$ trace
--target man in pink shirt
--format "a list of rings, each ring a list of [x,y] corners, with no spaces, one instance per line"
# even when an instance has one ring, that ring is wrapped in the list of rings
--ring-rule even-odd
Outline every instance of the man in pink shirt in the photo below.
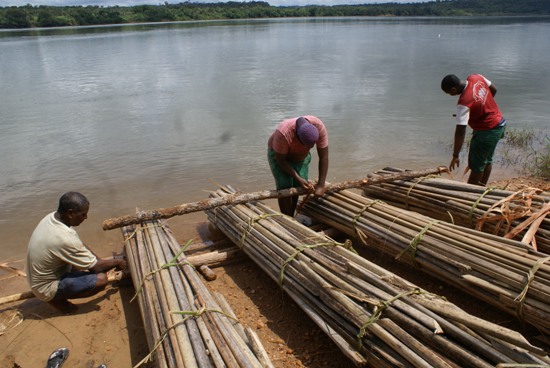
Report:
[[[444,77],[441,83],[441,87],[444,92],[452,96],[460,95],[457,105],[456,120],[457,124],[455,130],[453,156],[449,167],[451,171],[460,164],[459,154],[464,142],[466,129],[468,125],[473,129],[473,133],[468,156],[468,166],[471,172],[467,183],[485,186],[491,173],[493,156],[498,142],[504,135],[506,122],[494,99],[497,91],[495,86],[487,79],[479,74],[469,75],[465,81],[461,81],[456,75],[451,74]]]
[[[277,190],[301,187],[305,190],[313,193],[317,196],[322,196],[325,191],[325,183],[328,170],[328,138],[326,129],[322,121],[314,116],[303,116],[296,118],[286,119],[280,123],[268,141],[268,159],[272,173],[275,179]],[[319,158],[318,179],[316,186],[308,180],[309,166],[311,159],[310,149],[317,145],[317,151]],[[282,213],[293,217],[298,203],[298,196],[278,198],[280,210]]]

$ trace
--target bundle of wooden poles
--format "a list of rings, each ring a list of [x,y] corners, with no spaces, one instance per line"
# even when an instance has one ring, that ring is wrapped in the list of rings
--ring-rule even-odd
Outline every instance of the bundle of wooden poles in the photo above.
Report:
[[[463,226],[521,241],[546,254],[550,254],[550,194],[536,188],[528,188],[517,191],[512,191],[489,187],[487,188],[441,178],[425,177],[412,180],[400,180],[364,187],[364,194],[370,198],[381,199],[389,204],[421,213],[434,218],[451,222]],[[375,173],[371,177],[383,177],[407,171],[396,168],[386,168]]]
[[[441,298],[426,292],[357,255],[350,246],[351,242],[339,243],[298,223],[295,219],[282,215],[259,202],[218,207],[206,211],[210,220],[236,244],[285,291],[356,366],[387,367],[494,367],[499,364],[523,364],[548,365],[550,361],[543,350],[530,344],[518,333],[476,318]],[[222,197],[232,190],[226,188],[211,195]]]
[[[212,295],[203,283],[194,267],[189,263],[184,251],[166,225],[157,220],[145,222],[136,226],[127,226],[122,228],[129,267],[139,303],[150,350],[150,354],[139,365],[151,359],[156,367],[248,367],[252,368],[273,367],[268,356],[254,331],[239,324],[230,307],[221,294]]]
[[[441,279],[490,304],[522,319],[548,334],[550,329],[550,256],[535,251],[529,246],[517,241],[455,225],[420,214],[389,205],[379,200],[373,200],[351,191],[344,191],[327,195],[314,201],[309,201],[302,210],[306,215],[325,223],[361,240],[366,244],[393,255],[398,259],[409,262],[417,266],[419,270]]]

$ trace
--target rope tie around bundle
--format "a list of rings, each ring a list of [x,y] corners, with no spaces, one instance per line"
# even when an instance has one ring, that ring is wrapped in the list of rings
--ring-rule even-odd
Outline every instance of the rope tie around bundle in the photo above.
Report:
[[[399,259],[405,254],[409,253],[411,258],[412,263],[416,266],[417,264],[416,259],[417,247],[423,240],[425,235],[431,227],[439,223],[441,221],[435,220],[425,225],[423,229],[410,241],[408,246],[395,257],[395,259]]]

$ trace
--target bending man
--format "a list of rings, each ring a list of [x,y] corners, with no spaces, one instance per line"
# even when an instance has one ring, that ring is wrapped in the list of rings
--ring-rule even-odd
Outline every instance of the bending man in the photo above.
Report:
[[[457,106],[456,118],[457,124],[455,129],[453,155],[449,168],[452,172],[460,163],[459,155],[464,142],[467,124],[473,129],[473,133],[468,156],[468,165],[471,172],[467,183],[484,186],[487,184],[491,173],[493,156],[498,142],[504,135],[506,122],[494,99],[497,91],[496,87],[482,75],[476,74],[467,77],[466,81],[462,81],[455,75],[446,75],[441,82],[441,87],[444,92],[452,96],[459,95]]]
[[[325,191],[325,183],[328,170],[329,159],[328,154],[328,138],[326,129],[322,121],[314,116],[303,116],[297,118],[293,118],[282,121],[270,137],[268,143],[268,159],[271,170],[276,182],[276,190],[300,187],[307,191],[313,192],[317,196],[322,196]],[[282,213],[293,217],[298,203],[298,196],[278,198],[279,208]],[[319,158],[318,177],[316,186],[308,180],[311,157],[310,151],[316,145]]]
[[[30,287],[35,296],[64,312],[74,311],[77,307],[67,300],[92,296],[103,290],[107,284],[107,276],[105,272],[113,268],[126,269],[126,263],[125,259],[100,259],[88,248],[83,244],[73,227],[80,225],[87,217],[89,206],[89,202],[84,195],[77,192],[67,192],[60,197],[57,211],[49,214],[41,220],[33,232],[29,242],[26,261],[27,277]]]

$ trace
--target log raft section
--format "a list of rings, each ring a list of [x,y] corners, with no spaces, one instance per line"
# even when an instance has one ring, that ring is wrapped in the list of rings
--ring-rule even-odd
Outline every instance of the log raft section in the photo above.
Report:
[[[529,188],[513,191],[491,187],[482,187],[447,179],[436,177],[426,177],[413,180],[397,180],[364,187],[362,192],[369,198],[382,200],[389,204],[426,215],[433,218],[489,233],[500,235],[506,238],[518,240],[543,253],[550,254],[550,193],[537,188]],[[372,177],[394,175],[405,170],[394,168],[386,168],[371,175]]]
[[[304,213],[363,241],[366,246],[370,246],[393,255],[396,259],[416,265],[421,272],[425,272],[461,289],[467,293],[488,303],[536,327],[547,336],[550,332],[550,256],[534,250],[530,245],[517,241],[455,225],[420,214],[389,205],[379,200],[368,198],[350,191],[343,191],[309,202],[304,207]]]
[[[355,366],[393,367],[493,367],[502,364],[529,364],[549,366],[550,360],[544,350],[529,343],[521,334],[472,316],[438,296],[432,295],[360,257],[345,245],[336,243],[329,237],[314,231],[256,201],[262,199],[302,194],[299,189],[238,194],[229,187],[213,192],[207,200],[104,221],[104,230],[122,227],[135,286],[152,353],[158,366],[270,366],[269,357],[252,331],[243,327],[231,328],[229,318],[233,313],[221,295],[211,296],[185,255],[169,230],[158,219],[204,210],[215,225],[282,288],[333,341]],[[484,253],[471,256],[479,260],[480,266],[453,259],[448,247],[428,249],[426,240],[435,237],[440,241],[457,236],[456,242],[475,248],[471,241],[479,232],[455,226],[438,237],[433,229],[448,226],[413,212],[413,224],[403,235],[394,229],[404,227],[409,212],[369,199],[345,189],[365,188],[378,184],[405,181],[444,172],[439,168],[414,172],[399,172],[331,185],[325,196],[307,201],[302,208],[306,215],[376,246],[381,241],[403,259],[414,253],[413,263],[434,274],[447,273],[453,277],[443,279],[461,286],[475,297],[496,303],[510,312],[518,312],[517,296],[521,294],[522,318],[547,333],[550,326],[548,320],[549,283],[545,278],[550,272],[541,255],[525,244],[493,235],[483,235],[491,241],[481,247]],[[483,278],[477,267],[485,267],[493,278],[502,268],[507,275],[493,283]],[[512,261],[504,256],[513,242]],[[382,212],[379,207],[392,207],[389,215]],[[383,222],[371,230],[368,225]],[[527,276],[529,269],[534,271],[531,279]],[[517,262],[520,266],[518,271],[513,270]],[[413,248],[410,240],[417,238]]]
[[[142,362],[153,361],[156,367],[194,367],[271,368],[273,365],[255,333],[252,329],[242,327],[235,318],[232,310],[221,294],[211,294],[192,265],[167,225],[156,221],[149,221],[137,226],[127,226],[122,228],[129,267],[139,303],[150,352]]]
[[[391,367],[493,367],[501,363],[516,363],[548,365],[550,361],[543,349],[533,346],[519,333],[476,318],[437,296],[432,295],[362,258],[348,248],[349,243],[339,244],[260,203],[249,203],[222,207],[206,211],[210,220],[235,243],[287,293],[356,366]],[[215,194],[221,197],[227,194],[220,190]]]

